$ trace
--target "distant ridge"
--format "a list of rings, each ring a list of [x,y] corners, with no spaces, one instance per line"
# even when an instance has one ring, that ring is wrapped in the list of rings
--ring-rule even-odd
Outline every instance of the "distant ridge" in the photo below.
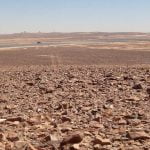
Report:
[[[21,33],[5,34],[0,34],[0,38],[38,38],[40,37],[47,38],[60,36],[59,37],[63,36],[62,37],[66,36],[64,37],[73,36],[85,36],[83,35],[88,36],[144,36],[149,37],[150,35],[150,33],[134,32],[72,32],[68,33],[62,32],[58,32],[44,33],[40,32],[36,33],[23,32]]]

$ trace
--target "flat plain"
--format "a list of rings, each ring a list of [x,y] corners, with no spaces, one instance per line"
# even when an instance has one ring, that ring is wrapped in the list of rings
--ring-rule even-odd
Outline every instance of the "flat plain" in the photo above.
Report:
[[[48,33],[50,34],[42,33],[35,34],[27,33],[7,35],[0,35],[0,129],[0,150],[80,150],[149,150],[150,148],[150,48],[150,34],[142,33]]]
[[[116,34],[104,33],[74,33],[62,34],[55,33],[51,34],[26,34],[3,36],[0,37],[0,66],[6,66],[37,65],[92,65],[145,65],[150,64],[150,34],[130,33],[126,34],[120,33]],[[38,41],[41,44],[37,44]]]

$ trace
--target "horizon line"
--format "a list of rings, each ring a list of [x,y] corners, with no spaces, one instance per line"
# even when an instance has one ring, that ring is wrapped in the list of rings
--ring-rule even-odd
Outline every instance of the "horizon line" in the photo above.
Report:
[[[146,34],[150,34],[150,32],[146,32],[134,31],[109,31],[111,32],[107,31],[79,31],[65,32],[58,32],[60,31],[56,32],[58,31],[54,32],[43,32],[37,31],[39,32],[34,32],[22,31],[24,32],[19,32],[5,33],[0,33],[0,35],[7,35],[22,34],[50,34],[54,33],[52,34],[56,33],[59,34],[57,33],[61,34],[65,34],[76,33],[133,33]]]

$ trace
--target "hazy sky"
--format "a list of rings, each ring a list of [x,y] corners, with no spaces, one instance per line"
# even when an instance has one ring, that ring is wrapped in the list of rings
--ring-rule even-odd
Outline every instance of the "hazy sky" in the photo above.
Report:
[[[106,32],[104,31],[111,32],[130,31],[134,32],[138,31],[143,32],[150,32],[150,0],[0,0],[0,33],[10,33],[27,31],[28,32],[35,32],[39,31],[44,32],[65,32],[88,31],[99,31]]]

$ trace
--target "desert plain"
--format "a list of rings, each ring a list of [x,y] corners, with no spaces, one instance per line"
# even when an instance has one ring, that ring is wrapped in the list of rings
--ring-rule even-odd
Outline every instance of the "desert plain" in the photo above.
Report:
[[[35,34],[29,33],[24,33],[8,35],[0,35],[0,150],[150,150],[150,33],[96,33],[39,33]]]

